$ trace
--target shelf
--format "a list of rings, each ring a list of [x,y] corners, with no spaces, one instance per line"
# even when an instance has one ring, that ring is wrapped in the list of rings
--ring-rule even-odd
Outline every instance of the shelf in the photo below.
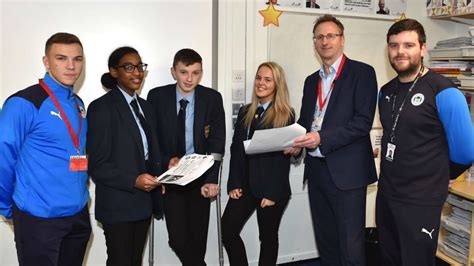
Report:
[[[474,46],[462,46],[464,47],[455,48],[451,48],[433,49],[429,50],[430,59],[433,60],[474,60]]]
[[[427,7],[427,13],[430,18],[434,19],[447,20],[454,21],[471,25],[473,24],[474,14],[474,8],[471,4],[466,6],[458,6],[458,1],[452,0],[451,3],[445,6],[440,6],[436,5]]]
[[[463,197],[472,201],[474,201],[474,181],[470,180],[466,180],[464,181],[457,181],[450,184],[449,188],[449,192],[459,196]]]
[[[436,253],[436,257],[437,257],[442,260],[448,263],[453,266],[462,266],[463,264],[455,260],[448,256],[438,249]]]
[[[466,19],[474,19],[474,13],[463,13],[459,14],[444,15],[434,16],[430,16],[430,18],[434,19],[451,20],[456,20],[457,18]]]

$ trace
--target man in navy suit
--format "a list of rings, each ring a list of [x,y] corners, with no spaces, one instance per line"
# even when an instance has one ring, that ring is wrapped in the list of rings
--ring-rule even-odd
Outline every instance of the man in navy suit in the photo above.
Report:
[[[341,22],[331,15],[324,15],[317,20],[313,29],[314,46],[323,63],[321,69],[307,77],[305,81],[299,123],[307,129],[308,133],[296,139],[293,147],[285,151],[294,155],[300,154],[302,148],[306,148],[304,179],[308,180],[309,196],[314,231],[322,265],[366,265],[365,256],[365,217],[367,185],[376,181],[376,174],[369,134],[372,124],[376,107],[377,87],[375,72],[370,65],[348,59],[343,53],[344,41],[344,28]]]
[[[183,187],[176,185],[166,185],[163,200],[164,211],[169,237],[169,245],[176,253],[183,265],[197,266],[206,265],[204,260],[206,251],[210,206],[210,200],[219,193],[218,176],[220,161],[224,152],[225,140],[225,118],[221,94],[215,90],[199,85],[202,77],[202,58],[197,52],[191,49],[182,49],[176,53],[171,71],[173,78],[178,82],[151,90],[148,96],[148,101],[154,106],[159,130],[158,139],[162,154],[162,164],[171,167],[178,163],[179,159],[186,154],[213,154],[215,161],[214,165],[198,179]]]

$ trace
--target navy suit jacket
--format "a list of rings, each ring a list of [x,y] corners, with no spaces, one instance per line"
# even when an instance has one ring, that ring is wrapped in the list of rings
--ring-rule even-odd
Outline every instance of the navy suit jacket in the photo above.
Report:
[[[330,97],[320,133],[321,138],[320,151],[325,157],[332,178],[336,186],[342,190],[348,190],[365,186],[377,180],[372,148],[369,133],[372,126],[377,100],[377,83],[374,68],[366,64],[347,58]],[[310,131],[315,111],[318,94],[318,82],[320,78],[319,70],[306,78],[305,82],[300,115],[298,123]],[[304,179],[311,175],[309,167],[305,167]]]
[[[198,154],[224,154],[225,142],[225,115],[223,107],[223,102],[220,93],[213,89],[198,85],[194,91],[195,103],[193,133],[194,152]],[[149,92],[147,100],[154,106],[157,125],[161,130],[157,131],[158,140],[160,145],[162,158],[162,163],[166,170],[170,159],[177,156],[177,120],[176,97],[176,84],[170,84],[165,86],[154,88]],[[201,177],[197,181],[190,184],[197,183],[218,183],[218,178],[220,161],[215,161],[214,165]]]
[[[161,191],[159,187],[151,192],[145,192],[135,187],[136,178],[141,174],[146,173],[157,176],[161,175],[161,170],[159,146],[156,137],[152,136],[149,146],[149,163],[148,167],[145,160],[142,140],[139,129],[128,103],[117,87],[91,103],[88,109],[88,131],[86,148],[89,158],[89,173],[96,185],[96,219],[101,222],[110,224],[142,220],[151,216],[152,212],[156,215],[161,215]],[[152,106],[141,98],[137,98],[153,134],[157,130]]]

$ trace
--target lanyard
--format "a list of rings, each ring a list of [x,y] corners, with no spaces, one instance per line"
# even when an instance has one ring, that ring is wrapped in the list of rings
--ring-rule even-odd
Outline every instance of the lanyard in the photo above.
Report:
[[[319,110],[321,113],[323,109],[327,102],[329,96],[331,92],[335,85],[335,83],[340,75],[342,69],[345,63],[346,57],[344,54],[343,55],[334,79],[326,96],[323,101],[322,92],[322,80],[320,77],[318,84],[318,96]]]
[[[394,143],[396,127],[397,127],[400,115],[402,111],[406,100],[408,96],[411,92],[415,86],[417,82],[422,75],[424,70],[424,65],[422,65],[420,71],[417,76],[413,83],[408,90],[408,91],[403,100],[399,108],[395,114],[395,104],[397,95],[394,95],[394,98],[392,104],[392,118],[393,120],[394,114],[395,116],[392,126],[390,134],[390,143]]]
[[[79,128],[77,136],[76,135],[66,114],[55,96],[46,84],[40,78],[39,83],[40,85],[46,92],[52,100],[60,113],[62,119],[66,125],[68,129],[71,138],[74,144],[77,154],[79,155],[80,148],[79,145],[79,139],[82,129],[82,114],[81,114],[79,105],[77,100],[76,97],[74,97],[77,109],[78,109],[79,117]]]

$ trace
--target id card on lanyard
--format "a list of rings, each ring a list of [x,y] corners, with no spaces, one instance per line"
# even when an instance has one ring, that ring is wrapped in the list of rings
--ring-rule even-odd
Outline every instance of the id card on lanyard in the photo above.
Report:
[[[397,111],[395,111],[395,107],[396,99],[397,95],[394,95],[394,98],[392,104],[392,120],[393,120],[391,129],[390,134],[390,140],[387,144],[387,150],[385,156],[385,160],[389,162],[393,162],[395,158],[395,152],[396,146],[395,141],[396,131],[400,116],[403,110],[404,105],[407,98],[410,94],[414,88],[417,82],[422,75],[424,71],[424,65],[422,64],[421,68],[416,78],[413,82],[413,83],[408,90],[400,105],[400,106]]]
[[[317,100],[318,102],[319,112],[317,116],[315,116],[312,124],[312,128],[317,130],[318,131],[321,129],[323,120],[323,116],[322,116],[324,108],[326,105],[330,95],[335,85],[335,82],[339,77],[346,60],[346,57],[343,53],[343,55],[334,79],[331,84],[330,88],[326,96],[323,101],[322,79],[320,78],[318,82],[318,96]]]
[[[59,112],[62,119],[68,128],[69,134],[73,142],[74,146],[76,150],[76,155],[71,155],[69,161],[69,171],[87,171],[88,160],[87,155],[80,155],[80,145],[79,141],[82,129],[83,118],[82,115],[81,108],[76,98],[74,97],[79,116],[79,127],[78,134],[76,135],[68,118],[66,114],[62,108],[59,102],[53,93],[47,85],[40,78],[39,83],[41,87],[42,87],[52,100]]]

